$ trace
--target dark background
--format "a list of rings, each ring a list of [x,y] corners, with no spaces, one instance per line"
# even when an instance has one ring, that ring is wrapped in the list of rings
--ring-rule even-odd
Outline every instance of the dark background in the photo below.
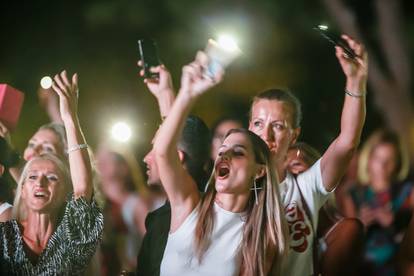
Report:
[[[228,69],[223,83],[200,99],[193,112],[203,118],[210,125],[222,115],[232,113],[247,115],[248,107],[253,96],[264,89],[274,87],[290,88],[302,101],[304,114],[301,139],[323,151],[338,133],[341,108],[344,95],[344,76],[334,55],[334,49],[313,31],[312,27],[320,23],[335,26],[320,2],[303,0],[291,1],[258,0],[252,1],[183,0],[143,1],[122,0],[116,1],[40,1],[1,1],[0,82],[9,84],[25,92],[26,97],[18,128],[12,135],[15,146],[22,150],[31,136],[39,126],[47,122],[48,118],[38,104],[37,91],[41,77],[45,75],[53,75],[66,68],[70,74],[78,71],[80,87],[79,116],[88,141],[93,146],[97,145],[101,137],[108,136],[111,125],[118,120],[128,121],[134,129],[133,144],[140,159],[150,147],[150,141],[160,121],[156,102],[139,78],[136,63],[138,56],[137,39],[151,37],[157,41],[161,59],[173,74],[175,88],[179,87],[181,67],[192,60],[197,50],[204,49],[208,38],[215,38],[218,33],[225,31],[234,33],[244,54]],[[372,1],[356,1],[345,1],[355,10],[367,40],[374,42],[378,23],[372,11]],[[413,48],[414,20],[414,1],[402,1],[404,9],[404,23],[410,54]],[[382,112],[372,107],[372,94],[368,94],[368,111],[364,137],[383,123]]]

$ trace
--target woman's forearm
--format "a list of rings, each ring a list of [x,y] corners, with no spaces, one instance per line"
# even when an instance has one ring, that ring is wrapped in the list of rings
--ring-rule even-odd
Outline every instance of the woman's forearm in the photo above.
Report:
[[[168,158],[168,155],[176,155],[177,145],[180,135],[184,126],[185,120],[189,113],[196,99],[192,99],[186,95],[184,91],[180,91],[175,102],[170,111],[168,116],[164,121],[157,134],[157,137],[154,144],[154,148],[157,155],[164,158]]]
[[[71,177],[73,185],[74,194],[75,198],[84,197],[88,200],[91,200],[92,195],[93,191],[92,182],[92,173],[90,157],[88,151],[87,146],[82,145],[87,145],[78,120],[76,117],[72,119],[66,119],[64,122],[68,143],[68,155],[70,170]]]

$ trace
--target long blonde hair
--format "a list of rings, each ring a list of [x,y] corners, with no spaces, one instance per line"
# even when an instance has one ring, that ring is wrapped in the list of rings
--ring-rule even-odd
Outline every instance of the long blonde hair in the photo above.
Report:
[[[287,252],[288,246],[288,230],[279,194],[279,185],[268,147],[260,138],[252,132],[244,129],[234,129],[228,132],[226,137],[234,133],[241,133],[246,135],[252,143],[255,156],[256,162],[265,165],[266,169],[266,175],[256,181],[256,186],[262,188],[258,190],[258,204],[255,204],[255,196],[252,192],[246,207],[246,221],[243,230],[243,237],[240,246],[242,259],[241,274],[246,275],[267,275],[271,271],[280,270],[283,258]],[[207,190],[200,203],[199,215],[195,232],[195,249],[197,257],[201,261],[210,244],[212,231],[214,227],[214,218],[213,209],[214,199],[216,195],[215,184],[215,172],[214,169],[207,184]]]
[[[57,167],[59,171],[63,178],[60,182],[64,185],[68,193],[73,189],[68,167],[63,161],[54,155],[45,153],[47,154],[42,154],[33,158],[24,165],[23,171],[18,183],[14,200],[12,214],[13,218],[19,221],[26,219],[27,213],[26,206],[22,200],[21,195],[23,186],[27,178],[29,170],[32,164],[37,161],[42,160],[47,160],[53,162]]]

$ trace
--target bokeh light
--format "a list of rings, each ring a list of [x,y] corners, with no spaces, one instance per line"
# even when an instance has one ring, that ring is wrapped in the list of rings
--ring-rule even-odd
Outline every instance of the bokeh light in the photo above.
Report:
[[[324,31],[328,30],[329,27],[328,26],[324,24],[322,24],[318,25],[318,27],[319,29]]]
[[[115,124],[114,124],[111,130],[111,134],[113,139],[120,142],[127,142],[131,138],[132,134],[131,128],[124,122],[119,122]]]
[[[223,34],[218,37],[218,41],[217,41],[220,46],[221,47],[229,51],[238,51],[239,49],[236,39],[232,36],[228,34]]]
[[[41,79],[40,84],[43,89],[50,89],[53,83],[53,82],[52,78],[48,76],[45,76]]]

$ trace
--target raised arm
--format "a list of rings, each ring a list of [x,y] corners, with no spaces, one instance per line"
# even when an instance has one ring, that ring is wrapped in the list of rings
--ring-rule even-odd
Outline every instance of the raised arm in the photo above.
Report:
[[[158,73],[160,78],[149,79],[151,78],[145,78],[144,81],[150,91],[156,98],[159,106],[161,118],[165,119],[168,115],[175,99],[175,95],[172,80],[170,73],[164,65],[160,65],[149,69],[154,73]],[[144,76],[144,70],[140,70],[140,76]],[[142,61],[138,61],[138,66],[142,67]]]
[[[367,54],[363,46],[350,38],[344,35],[343,38],[358,56],[355,60],[348,58],[341,47],[336,47],[336,55],[339,62],[346,77],[345,98],[341,118],[341,127],[339,136],[332,143],[324,154],[321,161],[321,169],[323,181],[326,190],[330,191],[334,189],[345,172],[354,152],[359,144],[362,131],[365,119],[366,109],[366,87],[368,68],[368,59]]]
[[[200,196],[195,182],[181,164],[179,154],[183,159],[183,153],[177,150],[177,144],[183,128],[186,119],[194,103],[201,94],[210,88],[221,79],[221,74],[217,74],[216,79],[204,78],[203,73],[207,59],[203,53],[199,53],[196,60],[183,68],[180,91],[176,99],[168,116],[158,131],[154,144],[155,155],[162,184],[166,192],[171,205],[171,231],[175,231],[196,206],[199,202]]]
[[[79,123],[77,111],[78,103],[78,78],[77,74],[74,74],[71,81],[69,81],[65,70],[62,73],[58,74],[54,77],[54,83],[52,87],[59,97],[59,104],[61,116],[65,126],[68,143],[68,154],[71,178],[73,183],[74,197],[76,198],[83,197],[90,202],[93,193],[91,164],[89,155],[87,149],[87,145]]]

